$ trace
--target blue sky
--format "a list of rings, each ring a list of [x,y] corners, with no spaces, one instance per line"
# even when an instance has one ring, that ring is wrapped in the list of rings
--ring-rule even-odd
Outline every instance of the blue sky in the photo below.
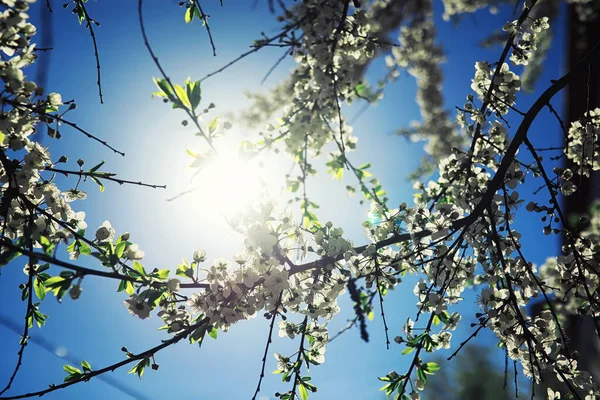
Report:
[[[107,218],[120,234],[127,231],[146,253],[144,266],[175,269],[183,256],[189,259],[196,248],[206,248],[209,258],[230,257],[242,246],[243,238],[231,230],[212,206],[219,197],[209,185],[178,202],[165,201],[189,186],[185,148],[203,149],[192,130],[181,125],[184,114],[149,96],[155,89],[151,78],[159,75],[143,45],[137,19],[137,1],[105,0],[87,3],[88,12],[102,25],[95,29],[99,47],[105,105],[99,104],[91,38],[72,14],[58,4],[54,6],[54,38],[48,90],[61,93],[64,99],[75,99],[79,107],[66,116],[127,154],[124,158],[64,127],[61,141],[46,140],[54,159],[67,154],[71,168],[78,157],[91,166],[105,159],[105,170],[118,172],[122,178],[167,185],[167,191],[108,183],[102,195],[91,182],[83,186],[90,198],[73,206],[86,212],[90,235]],[[260,317],[239,323],[217,340],[207,339],[203,347],[181,343],[158,354],[159,371],[147,371],[142,381],[122,369],[111,374],[110,378],[136,391],[141,399],[242,399],[251,397],[256,385],[269,322]],[[217,1],[205,2],[219,56],[213,58],[206,33],[198,21],[186,26],[183,22],[184,10],[174,1],[145,1],[146,26],[155,52],[173,80],[180,83],[188,76],[196,80],[244,52],[261,31],[273,35],[277,25],[264,0],[246,2],[226,0],[222,9]],[[114,282],[88,277],[83,281],[83,294],[77,302],[67,299],[59,305],[51,295],[42,303],[41,310],[51,316],[43,329],[34,328],[30,334],[47,346],[60,346],[68,351],[68,357],[88,360],[96,369],[123,359],[122,345],[135,353],[154,346],[166,337],[155,329],[162,324],[157,316],[142,321],[129,315]],[[420,146],[393,135],[395,130],[419,119],[414,79],[405,73],[387,90],[384,101],[368,109],[353,125],[359,140],[359,150],[350,156],[353,163],[372,162],[373,172],[389,192],[392,204],[411,203],[413,191],[405,176],[416,168],[422,152]],[[403,371],[411,360],[400,355],[402,347],[396,345],[386,352],[381,321],[376,319],[369,324],[370,344],[362,342],[357,331],[350,331],[327,348],[325,364],[310,370],[319,392],[310,398],[384,398],[376,378],[392,370]],[[441,20],[441,3],[435,3],[440,40],[446,51],[444,92],[448,111],[465,102],[476,61],[498,59],[499,48],[484,50],[476,46],[480,37],[511,19],[512,6],[493,16],[486,12],[465,18],[457,27]],[[247,104],[243,91],[266,90],[287,75],[294,62],[284,62],[261,88],[260,79],[281,54],[281,49],[265,49],[203,83],[203,104],[216,103],[215,116],[237,111]],[[358,197],[347,198],[343,185],[322,174],[309,185],[309,193],[320,206],[319,217],[342,227],[355,244],[364,244],[361,223],[367,214]],[[26,350],[22,368],[9,393],[14,394],[43,389],[49,384],[62,382],[66,361],[32,343]],[[18,285],[25,281],[21,259],[0,270],[0,316],[21,328],[25,304],[20,301]],[[385,299],[391,335],[399,331],[407,316],[417,312],[410,278]],[[125,399],[131,397],[98,379],[46,395],[47,399]],[[520,221],[526,255],[538,264],[558,249],[557,240],[548,237],[540,247],[541,227],[531,215]],[[548,64],[537,86],[538,90],[564,72],[563,19],[561,15]],[[19,336],[0,324],[0,380],[8,379],[15,362]],[[559,143],[559,128],[548,112],[544,111],[532,129],[534,144],[549,146]],[[456,309],[466,314],[453,342],[455,346],[468,334],[475,309],[475,294],[470,292]],[[289,390],[277,377],[267,374],[261,394],[272,400],[274,392]],[[332,334],[353,316],[349,300],[341,300],[342,311],[330,325]],[[276,339],[271,352],[291,350],[294,342]],[[376,62],[366,75],[373,83],[384,70]],[[234,129],[237,136],[250,138],[256,133],[238,125]],[[535,100],[534,96],[520,96],[517,105],[524,109]],[[33,5],[30,13],[35,24],[44,1]],[[276,159],[274,171],[282,171],[292,164]],[[482,334],[478,341],[493,345],[493,338]],[[270,354],[267,371],[275,370],[275,360]],[[83,258],[80,263],[90,267],[102,268]],[[352,115],[360,107],[351,107],[346,115]],[[34,67],[27,71],[30,77],[36,76]],[[559,98],[554,105],[561,110]]]

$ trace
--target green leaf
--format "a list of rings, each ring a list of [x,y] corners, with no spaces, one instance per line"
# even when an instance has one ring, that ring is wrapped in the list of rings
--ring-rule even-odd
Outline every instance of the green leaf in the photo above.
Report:
[[[46,289],[44,283],[37,278],[39,277],[35,277],[33,281],[34,290],[36,294],[36,295],[40,300],[44,300],[46,293]]]
[[[129,281],[123,280],[121,280],[118,287],[117,292],[121,292],[125,290],[126,284]]]
[[[98,179],[97,178],[92,176],[93,177],[90,177],[99,187],[100,192],[103,192],[105,188],[104,187],[103,183]]]
[[[127,241],[122,241],[116,245],[115,250],[115,254],[119,259],[122,258],[122,257],[127,246],[131,244]]]
[[[447,311],[443,311],[441,314],[437,314],[435,315],[440,317],[439,318],[443,323],[447,324],[449,321],[450,315]]]
[[[91,366],[87,361],[83,360],[81,363],[82,369],[83,367],[84,372],[91,372],[92,370]]]
[[[189,340],[191,344],[192,344],[198,341],[200,345],[202,341],[206,332],[206,325],[202,325],[196,329],[190,336]]]
[[[151,276],[159,279],[163,280],[169,277],[170,271],[169,269],[163,269],[161,270],[160,270],[151,274]]]
[[[85,19],[86,15],[84,9],[78,5],[76,5],[73,10],[73,13],[77,15],[78,16],[78,20],[80,24],[81,25]]]
[[[431,352],[433,349],[434,342],[433,341],[429,335],[425,335],[423,338],[422,345],[423,343],[423,347],[427,352]]]
[[[140,380],[142,376],[146,367],[150,365],[150,360],[149,358],[145,358],[141,360],[138,363],[128,371],[128,374],[134,373],[137,374]]]
[[[407,347],[407,348],[403,350],[401,354],[404,355],[410,354],[410,353],[414,351],[415,348],[413,347]]]
[[[45,273],[42,274],[42,272],[48,270],[50,267],[49,263],[45,263],[47,264],[40,265],[37,269],[38,276],[44,281],[49,278],[51,276]]]
[[[216,329],[213,327],[212,326],[208,332],[207,332],[210,337],[214,339],[217,339],[218,333],[217,329]]]
[[[44,285],[48,288],[52,289],[56,287],[56,286],[60,286],[65,280],[65,278],[58,276],[54,277],[52,277],[48,279],[44,282]]]
[[[360,83],[355,88],[356,93],[360,96],[363,96],[365,92],[367,89],[367,85]]]
[[[42,235],[41,235],[38,241],[40,244],[44,249],[50,246],[51,246],[52,243],[50,241],[46,236]]]
[[[189,109],[191,109],[191,104],[188,98],[186,90],[181,86],[176,84],[174,86],[177,97],[180,103]]]
[[[23,254],[19,252],[14,250],[8,250],[5,254],[4,252],[2,263],[1,261],[0,266],[2,266],[7,264],[22,255]]]
[[[72,280],[72,272],[68,271],[64,271],[60,274],[69,273],[70,275],[52,277],[44,281],[44,285],[49,291],[50,289],[59,301],[70,288]]]
[[[208,125],[209,132],[209,136],[210,135],[216,131],[218,126],[219,117],[215,117],[213,121]]]
[[[368,320],[371,321],[373,320],[375,315],[374,313],[375,312],[371,310],[367,315]]]
[[[167,80],[162,78],[153,78],[153,80],[157,86],[161,91],[162,92],[157,92],[153,93],[160,96],[168,98],[171,102],[176,103],[177,99],[171,88],[171,87]]]
[[[300,383],[299,388],[299,393],[302,400],[308,400],[309,395],[304,384]]]
[[[183,264],[179,264],[177,269],[176,272],[176,276],[180,276],[184,277],[193,278],[193,269],[189,266],[185,260]]]
[[[195,110],[199,105],[201,101],[201,90],[200,81],[193,82],[189,81],[187,82],[186,83],[187,87],[186,88],[188,92],[188,97],[190,101],[193,110]]]
[[[80,370],[77,368],[70,365],[64,365],[63,367],[64,371],[71,375],[74,374],[81,374],[81,370]]]
[[[79,380],[84,375],[81,373],[73,373],[75,374],[68,375],[68,376],[64,378],[64,382],[67,382]]]
[[[338,168],[334,170],[332,170],[333,177],[339,181],[342,179],[344,173],[344,169],[342,168]]]
[[[74,241],[68,245],[66,250],[69,252],[71,252],[75,251],[75,247],[76,247],[77,242],[76,240]]]
[[[134,287],[132,283],[132,282],[125,280],[121,280],[117,291],[119,292],[124,291],[129,295],[132,295],[134,292]]]
[[[429,362],[427,363],[426,363],[424,371],[425,373],[432,374],[436,371],[440,370],[440,365],[435,362]]]
[[[195,5],[193,3],[186,11],[184,19],[186,24],[191,22],[193,20],[194,14]]]
[[[142,264],[137,261],[134,261],[132,265],[132,268],[143,277],[147,276],[146,275],[146,273],[144,269]]]
[[[288,180],[287,183],[287,190],[293,193],[297,192],[298,188],[299,190],[300,182],[296,180]]]
[[[45,325],[45,320],[49,317],[36,309],[34,309],[33,312],[33,317],[35,320],[39,328],[40,327],[41,329],[41,326]]]
[[[91,249],[85,242],[81,241],[78,245],[78,249],[81,255],[89,255],[92,253]]]
[[[125,286],[125,291],[129,296],[133,295],[135,289],[132,283],[133,282],[127,281],[126,285]]]
[[[389,396],[390,389],[392,386],[392,384],[387,384],[383,386],[378,390],[383,391],[385,391]]]
[[[104,166],[105,161],[104,160],[89,170],[89,172],[94,172],[98,170],[103,164]]]
[[[23,287],[21,295],[21,300],[24,301],[28,298],[29,294],[29,290],[27,286]]]

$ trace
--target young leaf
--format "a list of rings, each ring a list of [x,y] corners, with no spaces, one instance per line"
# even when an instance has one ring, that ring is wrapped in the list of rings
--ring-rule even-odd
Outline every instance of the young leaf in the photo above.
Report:
[[[91,366],[87,361],[83,360],[81,363],[82,369],[83,367],[84,372],[91,372],[92,370]]]
[[[33,281],[34,290],[39,300],[44,300],[46,293],[46,289],[43,282],[42,283],[38,277],[35,277]]]
[[[76,374],[76,373],[81,374],[81,370],[80,370],[77,368],[70,365],[64,365],[63,367],[64,371],[68,373],[69,375]]]
[[[177,96],[177,97],[180,103],[186,107],[186,108],[191,109],[191,104],[188,98],[186,90],[181,86],[176,84],[174,85]]]
[[[100,192],[103,192],[105,188],[104,187],[103,183],[98,179],[95,177],[92,176],[90,177],[99,187]]]
[[[432,374],[436,371],[440,370],[440,365],[435,362],[429,362],[425,364],[426,368],[424,370],[425,373]]]
[[[208,127],[209,131],[209,135],[210,135],[216,131],[218,126],[219,117],[215,117]]]
[[[299,387],[299,393],[302,400],[308,400],[309,394],[306,388],[303,383],[300,383],[298,389]]]
[[[94,172],[98,170],[103,164],[104,166],[105,161],[104,160],[89,170],[89,172]]]
[[[136,272],[140,274],[140,276],[145,277],[146,275],[146,273],[144,269],[142,264],[137,261],[134,261],[132,265],[132,267]]]
[[[217,339],[218,333],[217,329],[213,328],[215,327],[210,327],[212,328],[207,332],[210,337],[214,339]]]
[[[192,4],[186,11],[184,19],[186,24],[191,22],[193,20],[194,14],[195,4]]]

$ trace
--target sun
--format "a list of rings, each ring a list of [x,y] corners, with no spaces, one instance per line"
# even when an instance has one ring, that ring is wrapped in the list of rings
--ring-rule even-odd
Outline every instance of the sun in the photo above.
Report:
[[[231,147],[219,149],[218,155],[211,155],[200,160],[201,156],[190,151],[187,152],[197,160],[192,165],[190,182],[193,188],[193,196],[195,205],[206,211],[210,217],[227,218],[235,215],[269,195],[273,188],[273,183],[269,184],[271,176],[265,170],[259,157],[249,157]]]

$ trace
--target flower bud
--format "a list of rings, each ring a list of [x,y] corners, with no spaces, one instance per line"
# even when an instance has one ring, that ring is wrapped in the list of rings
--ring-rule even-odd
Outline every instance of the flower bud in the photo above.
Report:
[[[203,250],[198,250],[194,252],[193,258],[195,262],[204,262],[206,259],[206,252]]]
[[[80,296],[82,292],[81,286],[76,284],[75,284],[71,286],[69,293],[69,295],[73,300],[77,300]]]
[[[100,241],[102,241],[108,239],[110,236],[110,230],[105,226],[101,226],[96,232],[96,238]]]
[[[170,279],[167,283],[167,288],[171,291],[178,291],[180,288],[180,283],[179,279],[177,279],[173,278],[175,279]]]

